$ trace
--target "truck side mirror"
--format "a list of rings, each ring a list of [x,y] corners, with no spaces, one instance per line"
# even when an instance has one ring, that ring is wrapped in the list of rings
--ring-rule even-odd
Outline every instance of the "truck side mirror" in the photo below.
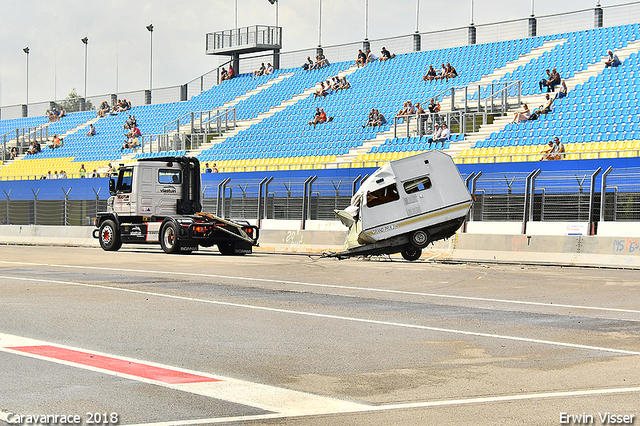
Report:
[[[113,179],[109,179],[109,192],[111,196],[116,195],[116,190],[115,185],[116,187],[115,180]]]

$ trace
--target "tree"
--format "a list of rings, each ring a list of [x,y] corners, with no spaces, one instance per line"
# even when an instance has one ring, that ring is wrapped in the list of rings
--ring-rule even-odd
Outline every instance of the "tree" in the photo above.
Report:
[[[72,88],[72,90],[64,101],[61,102],[58,106],[64,109],[68,113],[81,111],[81,101],[82,97],[77,93],[75,88]],[[95,109],[91,102],[92,101],[86,101],[85,109],[87,111]]]

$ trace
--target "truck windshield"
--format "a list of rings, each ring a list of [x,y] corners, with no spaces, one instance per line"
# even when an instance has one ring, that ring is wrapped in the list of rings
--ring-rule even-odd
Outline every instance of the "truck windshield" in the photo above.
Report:
[[[119,174],[117,186],[117,191],[125,193],[130,193],[132,190],[133,171],[130,167],[126,169],[121,169]]]

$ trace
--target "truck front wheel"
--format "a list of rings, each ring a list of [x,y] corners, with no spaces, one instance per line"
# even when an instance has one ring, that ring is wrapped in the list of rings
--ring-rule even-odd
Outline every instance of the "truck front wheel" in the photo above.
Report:
[[[407,246],[401,253],[402,256],[405,260],[410,261],[414,261],[418,260],[421,257],[422,253],[422,249],[411,246]]]
[[[119,232],[117,226],[113,220],[108,219],[103,222],[100,227],[99,234],[99,241],[101,246],[103,250],[108,251],[117,251],[121,248],[122,244]]]
[[[180,252],[180,245],[177,237],[178,233],[177,225],[173,222],[167,222],[162,228],[160,236],[160,241],[162,249],[167,253],[171,254],[175,254]]]

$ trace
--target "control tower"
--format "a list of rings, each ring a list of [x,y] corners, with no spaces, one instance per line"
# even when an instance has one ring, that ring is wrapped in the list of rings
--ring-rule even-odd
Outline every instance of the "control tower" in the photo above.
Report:
[[[222,55],[231,57],[232,65],[235,73],[239,75],[239,63],[240,55],[268,51],[273,51],[273,60],[272,64],[275,70],[280,68],[280,51],[282,47],[282,27],[272,26],[256,25],[211,33],[207,33],[206,38],[206,54],[211,55]]]

